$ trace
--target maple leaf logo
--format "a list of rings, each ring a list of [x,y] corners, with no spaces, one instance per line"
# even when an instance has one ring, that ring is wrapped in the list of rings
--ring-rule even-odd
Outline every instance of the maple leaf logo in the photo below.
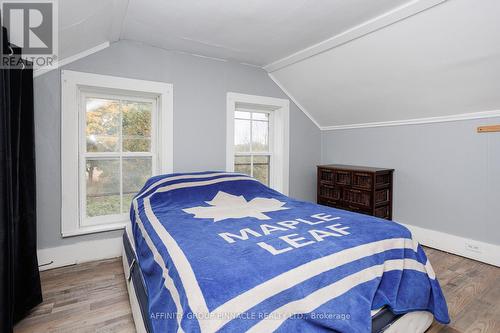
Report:
[[[205,202],[211,206],[208,207],[200,206],[184,209],[182,210],[189,214],[194,214],[194,218],[211,218],[216,222],[232,218],[238,218],[253,217],[262,220],[267,220],[271,218],[263,213],[290,209],[286,207],[283,207],[285,203],[273,198],[255,198],[248,202],[243,196],[237,196],[221,191],[219,191],[215,197],[210,201]]]

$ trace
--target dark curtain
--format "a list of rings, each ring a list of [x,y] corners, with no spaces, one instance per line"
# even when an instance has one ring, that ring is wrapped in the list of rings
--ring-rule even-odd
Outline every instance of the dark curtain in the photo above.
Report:
[[[25,62],[23,66],[20,62],[16,68],[0,69],[0,223],[0,332],[11,332],[14,324],[25,316],[31,309],[42,301],[41,291],[36,248],[36,202],[33,91],[33,71],[29,63]],[[2,50],[2,59],[7,56],[11,59],[20,59],[21,50],[8,43],[7,32],[2,26],[3,41]]]

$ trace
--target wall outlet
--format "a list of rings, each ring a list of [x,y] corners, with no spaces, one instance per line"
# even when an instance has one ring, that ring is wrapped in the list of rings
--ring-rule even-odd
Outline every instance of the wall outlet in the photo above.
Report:
[[[466,250],[477,253],[482,253],[480,246],[476,244],[470,243],[465,243],[465,246]]]

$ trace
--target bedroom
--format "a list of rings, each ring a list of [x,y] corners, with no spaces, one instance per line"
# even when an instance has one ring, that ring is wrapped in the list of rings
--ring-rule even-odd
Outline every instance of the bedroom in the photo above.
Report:
[[[500,238],[498,208],[500,197],[500,21],[500,2],[494,0],[264,1],[237,3],[230,1],[46,0],[40,1],[2,1],[2,100],[0,266],[0,332],[236,332],[247,331],[312,332],[500,332]]]

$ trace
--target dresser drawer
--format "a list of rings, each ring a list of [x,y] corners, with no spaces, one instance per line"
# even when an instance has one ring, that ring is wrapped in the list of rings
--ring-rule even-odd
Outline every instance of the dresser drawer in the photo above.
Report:
[[[340,200],[341,198],[341,194],[342,192],[340,188],[335,188],[334,186],[330,185],[321,184],[320,187],[320,196],[323,198],[330,200]]]
[[[356,172],[352,172],[352,187],[368,190],[372,189],[373,183],[373,175],[369,173]]]
[[[334,173],[332,170],[324,169],[318,169],[318,174],[319,182],[322,183],[329,183],[333,184],[334,178]]]
[[[362,208],[370,208],[372,205],[372,195],[370,191],[366,191],[351,189],[344,189],[343,194],[343,201],[348,205],[354,205],[359,206]]]
[[[387,219],[391,218],[390,217],[390,209],[389,205],[385,205],[387,206],[378,207],[374,209],[374,216],[377,217]]]
[[[346,186],[347,185],[351,185],[352,175],[353,174],[349,171],[337,170],[334,172],[334,176],[335,184],[338,185],[342,185]]]
[[[383,189],[377,190],[374,193],[375,200],[375,204],[379,204],[387,202],[391,201],[390,200],[390,190],[387,188]]]
[[[380,186],[387,186],[391,184],[392,180],[392,173],[387,173],[383,174],[377,174],[375,177],[375,185],[379,187]]]

